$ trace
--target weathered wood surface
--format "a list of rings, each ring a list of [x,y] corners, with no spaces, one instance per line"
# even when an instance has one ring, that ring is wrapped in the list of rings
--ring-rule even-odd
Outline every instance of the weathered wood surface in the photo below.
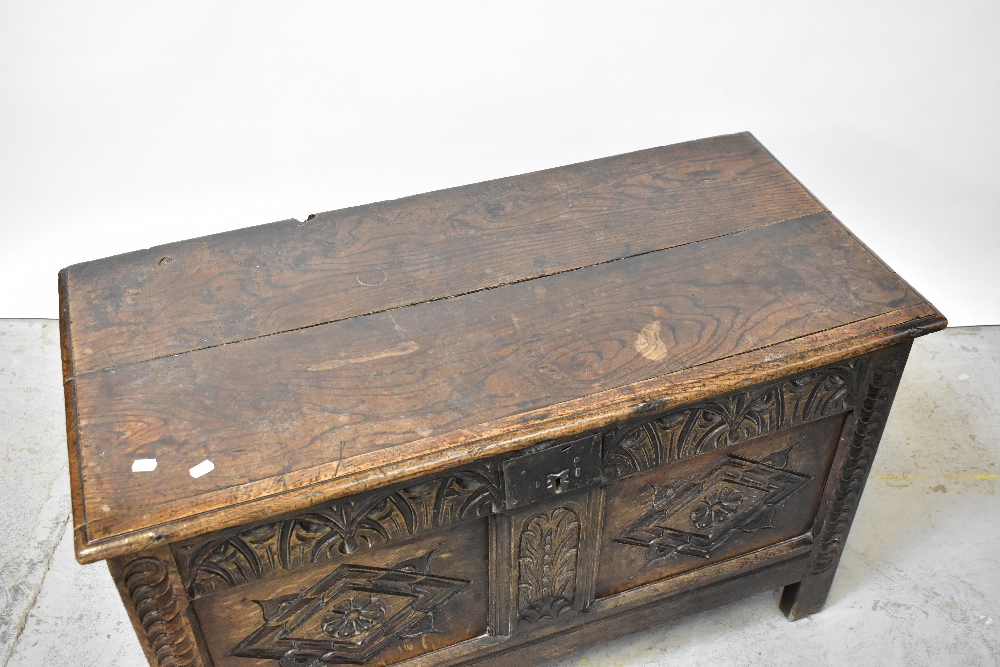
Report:
[[[825,210],[751,135],[744,133],[653,149],[366,206],[319,214],[304,222],[292,220],[175,243],[67,268],[63,280],[73,326],[70,352],[75,374],[295,329],[540,276],[731,233]]]
[[[673,146],[321,216],[308,223],[277,223],[71,267],[61,274],[64,367],[77,552],[85,562],[278,515],[369,488],[409,480],[481,458],[634,417],[658,405],[695,400],[853,356],[945,325],[939,314],[835,220],[748,134]],[[132,472],[135,460],[156,459],[155,471]],[[206,460],[215,467],[202,477],[188,472]]]
[[[864,357],[705,403],[695,412],[712,424],[713,404],[738,410],[711,432],[725,437],[705,452],[669,462],[631,477],[490,518],[490,540],[482,516],[420,536],[370,548],[329,540],[305,524],[300,529],[337,549],[329,558],[315,560],[270,554],[275,535],[298,532],[268,525],[243,532],[243,548],[258,552],[257,567],[218,551],[217,565],[253,575],[196,594],[197,625],[186,624],[190,607],[182,587],[193,578],[185,555],[174,569],[168,549],[160,548],[127,559],[113,559],[112,568],[139,632],[161,664],[198,664],[199,656],[211,655],[215,664],[268,664],[265,659],[304,664],[317,657],[369,664],[476,664],[484,658],[517,665],[537,654],[552,656],[566,650],[565,639],[586,625],[593,641],[639,628],[618,625],[617,618],[670,599],[672,611],[691,610],[757,592],[759,582],[785,586],[792,616],[818,609],[828,590],[909,349],[909,340]],[[663,505],[655,497],[680,499],[681,520],[708,534],[690,545],[719,551],[710,559],[691,553],[660,553],[635,559],[612,544],[617,541],[635,553],[636,542],[620,539],[635,532],[635,517],[651,510],[640,489],[661,482],[652,499],[659,526]],[[419,497],[436,507],[441,487],[425,483],[406,493],[414,515],[426,515],[414,503]],[[371,518],[387,527],[404,518],[387,504]],[[687,407],[662,417],[667,430]],[[715,507],[716,517],[699,510],[702,505]],[[357,499],[357,508],[382,506]]]
[[[378,450],[440,435],[627,385],[922,303],[923,299],[898,280],[825,213],[733,235],[487,291],[83,375],[75,380],[88,532],[93,540],[124,533],[188,512],[232,504],[227,497],[218,505],[191,503],[194,497],[281,476],[294,488],[294,476],[324,464],[328,479],[348,470],[379,465]],[[157,471],[136,474],[130,470],[135,459],[157,459]],[[187,471],[207,459],[216,469],[194,479]]]

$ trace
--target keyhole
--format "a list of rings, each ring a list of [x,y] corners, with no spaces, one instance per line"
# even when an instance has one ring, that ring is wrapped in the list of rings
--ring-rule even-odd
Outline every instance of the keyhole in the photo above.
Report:
[[[558,473],[550,474],[547,477],[547,484],[546,488],[553,494],[560,494],[564,492],[569,485],[569,468]]]

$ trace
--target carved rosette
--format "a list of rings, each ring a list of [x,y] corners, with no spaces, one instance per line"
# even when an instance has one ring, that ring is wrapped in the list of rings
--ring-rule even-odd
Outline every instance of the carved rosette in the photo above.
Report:
[[[472,582],[430,574],[428,555],[398,564],[391,568],[378,568],[347,564],[341,565],[303,592],[273,599],[256,601],[263,615],[263,624],[228,653],[238,657],[277,660],[281,667],[322,667],[346,664],[364,664],[407,640],[438,632],[434,625],[436,612]]]
[[[124,564],[118,579],[134,609],[135,615],[145,634],[146,639],[159,667],[199,667],[203,664],[198,654],[191,630],[184,617],[185,600],[175,595],[171,584],[167,565],[157,558],[141,557]]]
[[[728,454],[698,479],[680,481],[667,486],[654,486],[652,508],[613,539],[618,543],[645,548],[647,564],[677,556],[692,556],[708,558],[717,550],[739,534],[770,528],[777,508],[811,479],[810,475],[786,470],[788,451],[778,453],[761,462]]]
[[[840,556],[865,483],[868,477],[905,359],[904,355],[891,357],[873,372],[870,383],[862,400],[847,454],[839,475],[832,505],[817,538],[817,546],[812,567],[812,574],[822,573],[836,563]]]
[[[544,619],[552,619],[571,609],[576,587],[581,528],[578,515],[568,508],[561,507],[534,516],[525,526],[521,534],[518,562],[518,623],[536,623]]]
[[[703,402],[674,411],[643,423],[611,429],[604,434],[603,445],[604,474],[611,479],[632,475],[670,461],[686,458],[728,446],[778,430],[849,410],[855,405],[857,379],[862,372],[857,359],[797,375],[790,379]]]
[[[290,518],[254,527],[228,537],[189,544],[178,549],[177,558],[190,598],[196,598],[249,581],[262,578],[279,569],[294,569],[304,564],[340,558],[357,551],[490,514],[503,501],[498,469],[492,464],[484,464],[475,469],[458,471],[447,476],[399,489],[381,490],[325,504]]]

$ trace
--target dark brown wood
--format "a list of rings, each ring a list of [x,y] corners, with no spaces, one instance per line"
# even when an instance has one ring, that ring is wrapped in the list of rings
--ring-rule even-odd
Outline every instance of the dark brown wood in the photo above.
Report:
[[[662,624],[675,619],[765,591],[778,588],[807,574],[809,545],[796,540],[779,544],[717,564],[698,569],[597,602],[588,609],[588,613],[568,618],[563,622],[542,625],[519,637],[502,638],[486,637],[477,638],[428,655],[398,663],[407,667],[440,667],[463,665],[514,665],[537,664],[572,651]]]
[[[215,667],[239,667],[249,665],[274,665],[283,657],[287,664],[309,664],[308,659],[330,654],[327,664],[385,665],[486,634],[487,625],[486,592],[487,586],[486,519],[479,519],[404,543],[337,555],[329,562],[305,565],[247,582],[244,586],[221,590],[195,600],[192,605],[205,635],[208,653]],[[290,629],[292,634],[283,636],[282,625]]]
[[[152,248],[111,259],[79,264],[64,270],[74,334],[72,356],[76,374],[266,335],[477,290],[740,231],[825,210],[747,133],[649,150],[313,216],[306,222],[291,220]]]
[[[254,580],[317,563],[331,562],[351,554],[491,515],[502,503],[503,494],[498,464],[487,462],[402,488],[389,487],[310,508],[307,512],[267,523],[193,539],[174,545],[174,554],[188,595],[194,600]]]
[[[852,412],[838,448],[838,457],[833,466],[823,506],[817,514],[814,530],[817,540],[809,577],[784,589],[780,604],[782,610],[790,620],[798,620],[820,610],[825,602],[879,444],[886,421],[902,375],[910,348],[910,343],[905,343],[873,354],[869,362],[862,395],[859,395],[858,408]]]
[[[152,521],[219,509],[199,496],[275,478],[294,489],[294,476],[328,461],[359,468],[378,464],[379,450],[524,413],[830,328],[849,318],[862,319],[923,302],[921,298],[882,267],[829,216],[820,214],[729,236],[488,291],[84,375],[75,379],[88,535],[99,540],[148,527]],[[158,469],[144,477],[156,484],[136,484],[130,466],[135,459],[158,459]],[[212,473],[195,479],[187,471],[206,459],[216,466]],[[852,284],[858,275],[875,275],[878,281],[864,289]],[[713,279],[693,278],[705,270]]]
[[[108,566],[150,665],[161,667],[211,667],[211,663],[203,659],[204,647],[198,627],[194,620],[178,574],[168,549],[163,548],[149,551],[139,556],[109,559]]]
[[[820,610],[828,594],[913,337],[944,327],[945,318],[854,237],[747,133],[668,147],[186,242],[70,267],[60,275],[62,339],[76,550],[81,562],[106,558],[151,665],[235,667],[358,665],[523,665],[769,588],[784,587],[780,608],[793,620]]]
[[[773,543],[805,534],[811,528],[844,419],[842,414],[723,448],[725,452],[712,451],[670,466],[656,468],[608,488],[606,503],[607,513],[597,594],[604,597],[711,563],[723,561]]]

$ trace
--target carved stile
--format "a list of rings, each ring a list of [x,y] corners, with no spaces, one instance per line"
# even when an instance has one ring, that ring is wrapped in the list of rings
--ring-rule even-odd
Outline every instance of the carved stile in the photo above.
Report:
[[[816,553],[812,567],[813,574],[819,574],[827,570],[838,561],[843,548],[878,446],[907,355],[893,350],[888,359],[873,370],[870,382],[860,403],[854,430],[850,437],[849,449],[838,477],[835,495],[830,509],[818,534]]]
[[[159,667],[203,667],[191,622],[187,616],[187,600],[171,580],[171,569],[165,561],[148,555],[123,562],[119,560],[109,562],[110,569],[136,625],[142,628],[142,636],[146,643],[145,649]]]

